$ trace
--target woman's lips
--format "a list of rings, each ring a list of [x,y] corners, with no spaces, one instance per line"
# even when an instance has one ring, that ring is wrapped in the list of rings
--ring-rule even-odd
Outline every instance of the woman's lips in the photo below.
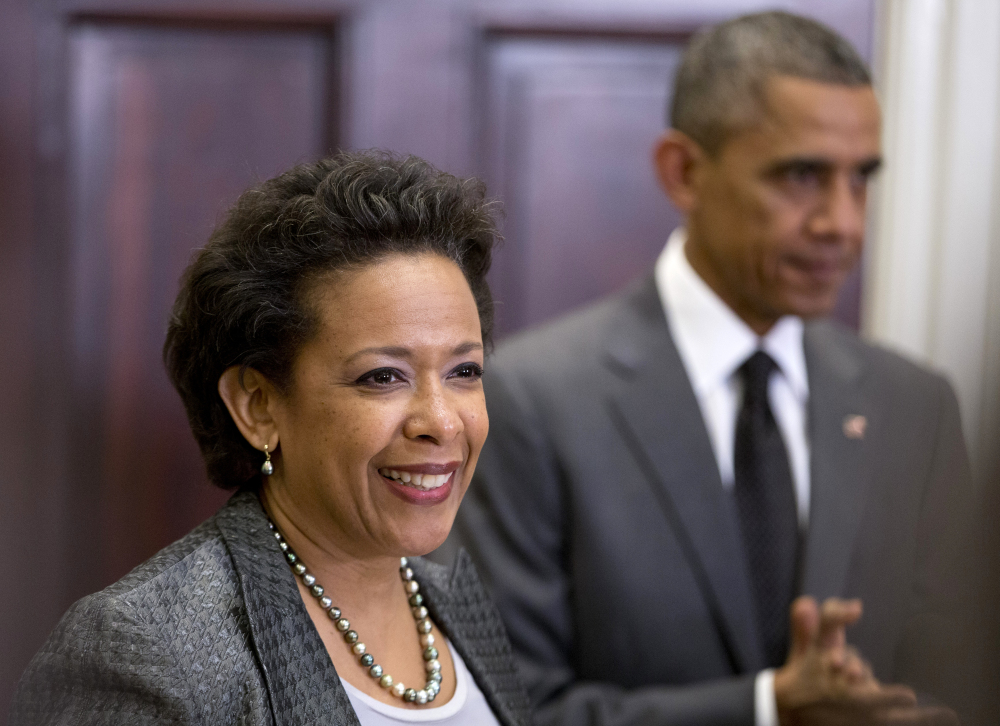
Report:
[[[380,468],[378,471],[393,493],[406,501],[416,504],[436,504],[447,499],[451,492],[455,473],[458,464],[426,464],[397,469],[388,467]]]
[[[387,468],[380,468],[379,473],[384,477],[407,484],[417,489],[426,490],[436,489],[444,484],[454,471],[454,469],[446,473],[423,473],[418,471],[408,470],[399,470]]]

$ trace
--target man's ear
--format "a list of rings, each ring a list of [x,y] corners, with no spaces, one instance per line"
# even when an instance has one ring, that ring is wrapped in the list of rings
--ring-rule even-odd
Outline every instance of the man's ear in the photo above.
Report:
[[[699,192],[698,183],[698,175],[699,167],[706,162],[706,156],[700,145],[684,133],[674,129],[667,129],[658,139],[654,148],[654,163],[660,185],[677,208],[685,214],[689,214],[697,202]]]
[[[251,368],[246,369],[240,381],[240,366],[232,366],[223,372],[218,383],[218,391],[237,427],[251,445],[262,451],[266,444],[269,452],[275,452],[280,439],[277,423],[272,414],[273,407],[276,401],[276,392],[272,384],[262,374]]]

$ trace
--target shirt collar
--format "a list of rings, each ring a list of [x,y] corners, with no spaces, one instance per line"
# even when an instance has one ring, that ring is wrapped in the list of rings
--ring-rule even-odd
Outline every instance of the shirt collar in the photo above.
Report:
[[[717,387],[726,384],[738,367],[757,349],[763,349],[773,358],[798,399],[804,402],[808,395],[808,382],[803,346],[803,324],[801,318],[794,316],[783,316],[762,339],[706,284],[689,263],[685,253],[686,231],[679,227],[671,235],[655,266],[656,286],[675,342],[696,394],[701,397]]]

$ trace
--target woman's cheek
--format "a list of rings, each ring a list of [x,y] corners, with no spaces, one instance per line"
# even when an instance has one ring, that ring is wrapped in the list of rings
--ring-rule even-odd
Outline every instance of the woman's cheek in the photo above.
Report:
[[[369,450],[372,455],[391,443],[395,435],[402,427],[406,413],[406,404],[401,398],[393,396],[378,399],[362,401],[350,411],[341,412],[341,420],[353,420],[357,448]]]
[[[469,410],[467,426],[471,434],[469,440],[471,452],[474,457],[478,457],[479,452],[486,440],[489,429],[489,424],[488,415],[483,394],[479,392],[472,405]]]

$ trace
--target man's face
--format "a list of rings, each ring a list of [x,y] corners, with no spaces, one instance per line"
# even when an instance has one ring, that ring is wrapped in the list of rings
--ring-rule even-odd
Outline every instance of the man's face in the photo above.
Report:
[[[712,288],[758,333],[764,333],[782,315],[816,316],[828,313],[835,304],[840,287],[859,258],[863,246],[867,181],[879,165],[880,115],[872,88],[828,84],[780,75],[766,82],[767,113],[761,123],[734,133],[714,157],[701,156],[692,169],[687,254],[693,266]]]

